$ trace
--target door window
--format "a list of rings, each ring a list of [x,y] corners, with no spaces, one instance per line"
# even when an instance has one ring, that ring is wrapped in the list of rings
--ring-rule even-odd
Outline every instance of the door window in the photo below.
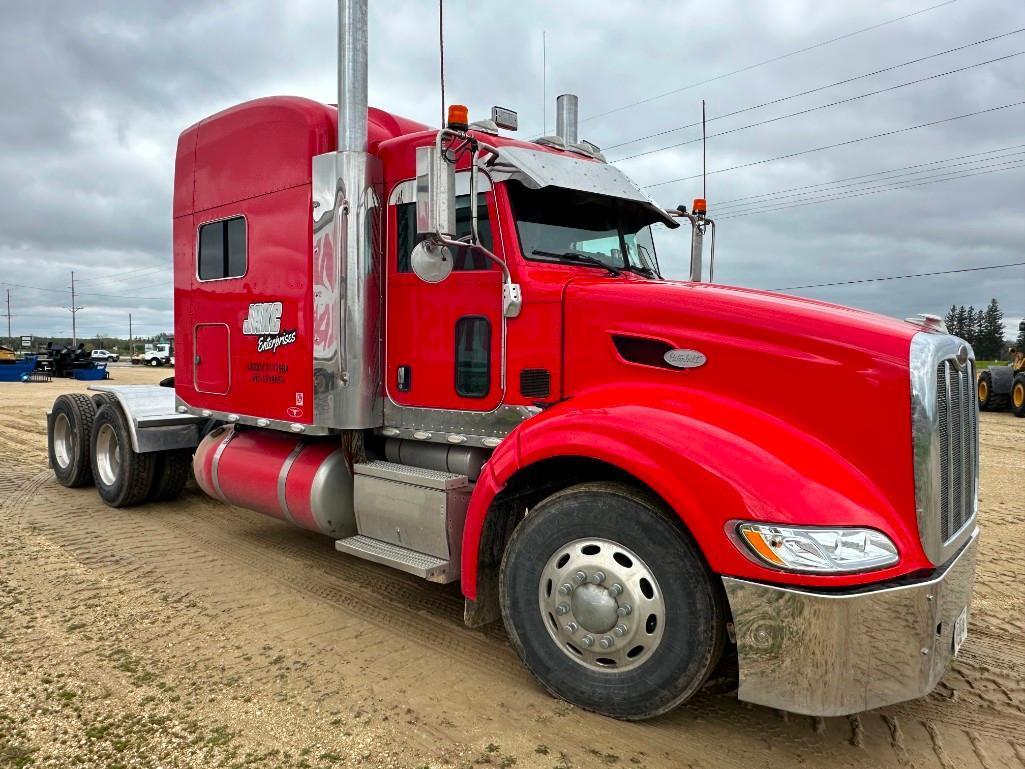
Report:
[[[467,316],[459,319],[456,324],[455,385],[458,396],[473,398],[483,398],[488,394],[490,387],[491,329],[489,320],[481,316]]]
[[[396,206],[397,228],[397,273],[412,273],[410,258],[413,248],[425,239],[426,235],[416,233],[416,216],[415,203],[404,203]],[[467,247],[461,247],[455,250],[454,269],[460,271],[485,270],[490,268],[490,261],[482,254]],[[470,195],[456,196],[456,238],[466,237],[471,232]],[[481,243],[488,251],[493,251],[491,227],[484,193],[479,193],[478,198],[478,231]]]

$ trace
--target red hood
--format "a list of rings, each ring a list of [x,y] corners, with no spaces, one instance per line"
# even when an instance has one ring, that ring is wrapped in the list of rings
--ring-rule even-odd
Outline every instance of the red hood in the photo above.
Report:
[[[909,356],[911,338],[922,328],[880,315],[821,302],[755,290],[696,283],[584,278],[569,282],[565,295],[565,397],[605,385],[658,384],[678,389],[679,398],[721,398],[768,415],[828,445],[878,484],[891,500],[906,499],[913,479],[911,458]],[[708,359],[698,368],[682,369],[662,365],[660,347],[651,343],[647,365],[626,361],[612,340],[616,335],[657,340],[667,348],[696,349]]]

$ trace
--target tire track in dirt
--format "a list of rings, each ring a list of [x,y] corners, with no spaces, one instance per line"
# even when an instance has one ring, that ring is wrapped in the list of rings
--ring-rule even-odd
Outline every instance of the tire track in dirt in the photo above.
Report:
[[[278,699],[313,720],[315,709],[340,710],[352,729],[370,728],[388,716],[392,731],[373,733],[382,744],[422,746],[423,755],[437,755],[437,745],[452,745],[455,765],[470,765],[486,743],[494,742],[518,758],[517,767],[553,767],[564,749],[576,768],[606,765],[605,756],[616,755],[619,764],[665,767],[830,766],[1025,768],[1025,683],[1021,585],[1025,578],[1025,559],[1017,545],[1025,534],[1025,510],[1020,502],[1020,460],[1007,446],[1025,446],[1023,424],[983,414],[982,499],[982,548],[969,640],[948,676],[931,697],[847,719],[812,719],[737,702],[733,691],[715,681],[688,705],[658,720],[637,724],[611,722],[547,698],[523,670],[498,627],[483,633],[463,628],[458,592],[335,553],[330,541],[189,493],[178,504],[119,511],[104,507],[93,491],[61,489],[37,465],[16,464],[0,442],[0,523],[45,539],[56,548],[36,563],[29,552],[8,557],[13,569],[39,569],[38,584],[54,583],[65,595],[53,608],[70,617],[74,606],[91,605],[90,611],[128,611],[131,603],[159,606],[121,644],[161,661],[160,671],[186,671],[191,686],[229,694],[244,685],[267,709]],[[82,664],[93,664],[93,652],[82,649]],[[552,749],[547,757],[533,751],[542,742]],[[95,579],[67,566],[69,557]]]

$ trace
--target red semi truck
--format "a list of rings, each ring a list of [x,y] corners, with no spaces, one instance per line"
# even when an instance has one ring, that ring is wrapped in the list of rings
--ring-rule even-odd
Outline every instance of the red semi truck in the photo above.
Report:
[[[728,646],[736,648],[740,699],[822,717],[851,713],[924,695],[935,686],[965,638],[977,547],[978,436],[973,351],[929,317],[906,322],[816,301],[702,282],[701,235],[710,224],[701,205],[666,212],[576,134],[574,98],[560,101],[558,135],[528,142],[507,137],[515,114],[496,108],[491,121],[469,124],[464,108],[454,108],[440,131],[367,105],[366,0],[340,0],[339,105],[288,97],[255,100],[218,113],[183,131],[178,144],[173,203],[175,331],[179,362],[169,387],[94,385],[95,395],[61,395],[48,415],[51,463],[59,483],[94,486],[111,506],[177,497],[191,472],[208,495],[334,537],[339,551],[462,588],[471,627],[501,619],[523,662],[551,693],[590,710],[629,720],[661,714],[695,694]],[[685,217],[693,227],[690,281],[662,279],[650,227],[676,226]]]

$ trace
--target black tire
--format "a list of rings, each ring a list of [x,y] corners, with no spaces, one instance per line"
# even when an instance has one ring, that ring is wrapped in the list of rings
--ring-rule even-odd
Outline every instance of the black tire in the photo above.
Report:
[[[977,383],[977,398],[980,411],[997,411],[1006,409],[1009,403],[1009,398],[1007,394],[999,394],[994,391],[993,381],[991,372],[987,370],[983,370],[979,375]]]
[[[1021,418],[1025,418],[1025,374],[1017,374],[1013,380],[1011,394],[1010,398],[1011,402],[1011,409],[1014,416]]]
[[[178,498],[185,486],[192,472],[192,452],[188,449],[181,449],[156,452],[152,484],[146,501],[161,502],[170,501]]]
[[[152,486],[155,458],[153,453],[138,454],[132,448],[130,432],[124,415],[119,406],[111,402],[100,407],[93,421],[90,441],[92,450],[92,471],[95,485],[103,501],[110,506],[119,508],[135,505],[145,500]]]
[[[157,358],[153,358],[149,360],[149,365],[153,367],[158,367],[162,365],[162,362]]]
[[[629,486],[612,483],[584,483],[561,491],[539,503],[516,529],[504,554],[500,574],[500,596],[503,618],[509,638],[526,666],[550,693],[585,709],[624,720],[639,720],[660,715],[690,698],[704,683],[720,657],[724,641],[725,617],[723,593],[695,544],[657,500]],[[559,622],[541,610],[543,571],[560,550],[581,539],[607,540],[635,553],[656,580],[664,607],[662,637],[642,662],[622,670],[600,669],[576,660],[567,649],[572,643],[557,643],[548,625]]]
[[[116,396],[110,393],[100,392],[92,394],[91,399],[94,405],[96,411],[98,411],[100,407],[109,403],[116,403],[117,401]]]
[[[52,408],[48,428],[48,444],[49,460],[56,479],[62,486],[74,488],[92,484],[91,449],[91,432],[96,410],[94,403],[87,395],[76,393],[59,395]],[[55,430],[62,445],[58,451],[55,445]]]

